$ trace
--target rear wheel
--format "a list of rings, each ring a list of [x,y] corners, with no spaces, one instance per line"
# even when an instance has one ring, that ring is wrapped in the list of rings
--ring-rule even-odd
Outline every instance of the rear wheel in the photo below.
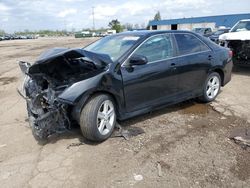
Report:
[[[221,80],[220,75],[216,72],[214,72],[210,74],[206,80],[205,84],[204,85],[203,92],[203,96],[200,98],[202,102],[210,102],[214,100],[217,96],[219,93],[221,85]]]
[[[80,120],[80,125],[82,132],[83,136],[90,140],[95,141],[103,141],[110,137],[114,129],[116,121],[116,112],[114,103],[111,97],[107,95],[103,94],[99,95],[97,95],[91,98],[87,103],[82,110]]]

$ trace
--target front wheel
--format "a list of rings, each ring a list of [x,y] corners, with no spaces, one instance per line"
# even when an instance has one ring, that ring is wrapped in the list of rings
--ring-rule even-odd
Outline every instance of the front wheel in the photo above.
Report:
[[[112,99],[109,95],[101,94],[99,95],[93,96],[87,103],[82,110],[80,118],[80,125],[83,136],[88,139],[94,141],[103,141],[110,137],[114,129],[116,121],[116,114],[115,105]]]
[[[214,72],[210,74],[206,80],[205,84],[204,85],[203,92],[203,96],[200,97],[201,101],[204,102],[210,102],[214,100],[217,96],[219,93],[221,85],[221,79],[220,75],[216,72]]]

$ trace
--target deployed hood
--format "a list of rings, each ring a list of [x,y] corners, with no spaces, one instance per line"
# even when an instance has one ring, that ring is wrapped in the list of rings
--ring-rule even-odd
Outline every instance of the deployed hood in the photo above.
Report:
[[[242,40],[242,41],[246,40],[250,40],[250,31],[240,31],[236,32],[232,32],[223,34],[219,36],[219,40]]]
[[[35,64],[39,64],[43,63],[50,62],[59,57],[62,56],[70,58],[76,58],[85,57],[89,59],[98,66],[101,66],[106,65],[113,62],[112,61],[111,58],[106,54],[101,54],[88,51],[85,50],[80,48],[75,48],[71,49],[67,48],[53,48],[44,52],[40,55],[35,63]]]
[[[113,62],[109,56],[110,55],[96,53],[77,48],[76,49],[62,48],[53,48],[41,54],[38,58],[36,62],[27,69],[27,74],[34,79],[38,80],[44,78],[49,82],[58,85],[66,84],[75,82],[78,80],[82,80],[95,75],[102,71],[106,70],[109,64]]]

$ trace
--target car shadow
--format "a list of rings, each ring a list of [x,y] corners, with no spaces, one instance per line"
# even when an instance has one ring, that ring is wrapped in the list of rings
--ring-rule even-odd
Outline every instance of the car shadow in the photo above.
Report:
[[[250,65],[234,65],[233,70],[232,72],[234,73],[232,74],[243,75],[249,76],[250,74]]]
[[[118,125],[120,125],[122,129],[126,130],[134,128],[139,128],[132,126],[140,122],[148,120],[164,114],[180,111],[180,113],[187,114],[207,114],[210,107],[209,104],[199,103],[194,99],[191,100],[185,101],[180,103],[163,108],[144,114],[122,121],[117,121]],[[42,145],[49,144],[53,144],[59,141],[59,140],[72,139],[78,139],[76,140],[78,141],[71,144],[66,148],[87,144],[88,145],[92,145],[94,146],[99,144],[102,142],[96,142],[90,141],[86,139],[82,136],[81,131],[79,125],[74,124],[71,128],[71,129],[65,132],[58,134],[53,135],[49,138],[48,139],[46,143],[39,143]],[[118,132],[118,129],[114,130]]]
[[[48,138],[46,140],[42,140],[38,141],[38,144],[44,146],[42,145],[50,144],[54,144],[61,140],[69,140],[76,139],[76,141],[75,142],[68,145],[67,148],[68,149],[75,146],[87,144],[90,145],[97,145],[101,143],[97,142],[90,141],[83,137],[79,126],[80,125],[74,124],[71,127],[71,129],[61,133],[57,133],[52,135]]]
[[[127,120],[122,121],[118,121],[122,127],[132,126],[133,125],[146,120],[160,116],[164,114],[171,113],[179,111],[180,113],[187,114],[207,114],[210,106],[208,105],[210,104],[197,102],[197,100],[195,99],[192,99],[176,104],[166,107],[160,109],[144,114],[137,116]]]

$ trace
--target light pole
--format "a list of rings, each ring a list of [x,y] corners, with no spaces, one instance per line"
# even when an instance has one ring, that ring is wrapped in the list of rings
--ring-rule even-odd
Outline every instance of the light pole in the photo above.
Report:
[[[93,30],[95,30],[95,23],[94,12],[94,8],[96,7],[92,7],[92,11],[93,23]]]

